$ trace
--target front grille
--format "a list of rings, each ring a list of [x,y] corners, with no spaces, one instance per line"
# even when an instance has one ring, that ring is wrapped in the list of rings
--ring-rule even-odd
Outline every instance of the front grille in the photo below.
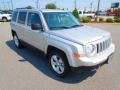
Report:
[[[97,53],[103,52],[105,50],[109,47],[111,43],[111,39],[108,39],[102,42],[98,43],[97,43],[96,47],[97,45]]]

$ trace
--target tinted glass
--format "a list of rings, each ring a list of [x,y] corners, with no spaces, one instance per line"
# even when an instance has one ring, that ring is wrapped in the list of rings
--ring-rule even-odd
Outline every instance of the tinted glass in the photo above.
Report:
[[[38,24],[42,25],[40,18],[40,16],[36,13],[29,12],[28,16],[27,25],[30,26],[32,25],[30,24]]]
[[[6,14],[4,12],[0,12],[0,14]]]
[[[27,12],[19,12],[18,23],[23,24],[25,24],[26,16]]]
[[[17,18],[18,12],[14,12],[12,16],[12,21],[15,21],[15,23]]]
[[[81,10],[80,12],[79,10],[79,14],[82,14]]]

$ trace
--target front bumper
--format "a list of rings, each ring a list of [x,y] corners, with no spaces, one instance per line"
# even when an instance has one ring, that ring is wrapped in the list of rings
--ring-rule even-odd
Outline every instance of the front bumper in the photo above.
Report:
[[[7,16],[7,20],[10,21],[11,19],[10,15],[8,18]]]
[[[105,64],[108,64],[108,61],[111,60],[114,54],[113,52],[111,55],[109,55],[107,59],[103,62],[99,64],[92,66],[85,66],[75,67],[71,67],[71,70],[75,72],[88,71],[92,71],[97,69],[101,66]]]
[[[73,62],[74,65],[70,67],[76,67],[74,68],[81,67],[93,67],[98,65],[104,62],[108,59],[109,55],[110,57],[112,53],[113,54],[115,51],[115,45],[113,44],[111,44],[109,48],[104,51],[100,53],[95,55],[95,56],[91,57],[87,57],[87,56],[79,58],[81,59],[74,60],[74,64]],[[112,56],[113,56],[113,55],[112,54]]]

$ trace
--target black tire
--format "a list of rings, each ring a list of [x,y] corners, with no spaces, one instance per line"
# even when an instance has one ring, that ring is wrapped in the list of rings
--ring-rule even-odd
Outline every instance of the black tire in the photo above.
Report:
[[[3,17],[2,20],[3,22],[7,22],[8,21],[6,17]]]
[[[67,75],[69,73],[70,69],[68,61],[66,56],[62,51],[58,50],[54,50],[50,52],[48,57],[49,63],[49,65],[52,71],[56,76],[63,77]],[[64,64],[64,71],[61,73],[57,73],[53,67],[52,64],[52,58],[55,54],[56,55],[61,58],[61,59]],[[59,67],[59,69],[61,68],[58,66],[63,66],[61,65],[57,66],[56,67]]]
[[[17,48],[22,48],[22,45],[16,33],[14,33],[13,36],[14,43]],[[16,41],[17,39],[17,43]]]

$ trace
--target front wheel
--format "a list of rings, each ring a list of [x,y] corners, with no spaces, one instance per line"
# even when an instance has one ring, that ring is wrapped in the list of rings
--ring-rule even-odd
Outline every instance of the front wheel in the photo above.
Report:
[[[69,66],[66,55],[62,52],[58,50],[52,50],[54,51],[50,52],[49,57],[49,62],[51,69],[57,76],[61,77],[65,76],[68,72],[70,68],[69,67]]]

